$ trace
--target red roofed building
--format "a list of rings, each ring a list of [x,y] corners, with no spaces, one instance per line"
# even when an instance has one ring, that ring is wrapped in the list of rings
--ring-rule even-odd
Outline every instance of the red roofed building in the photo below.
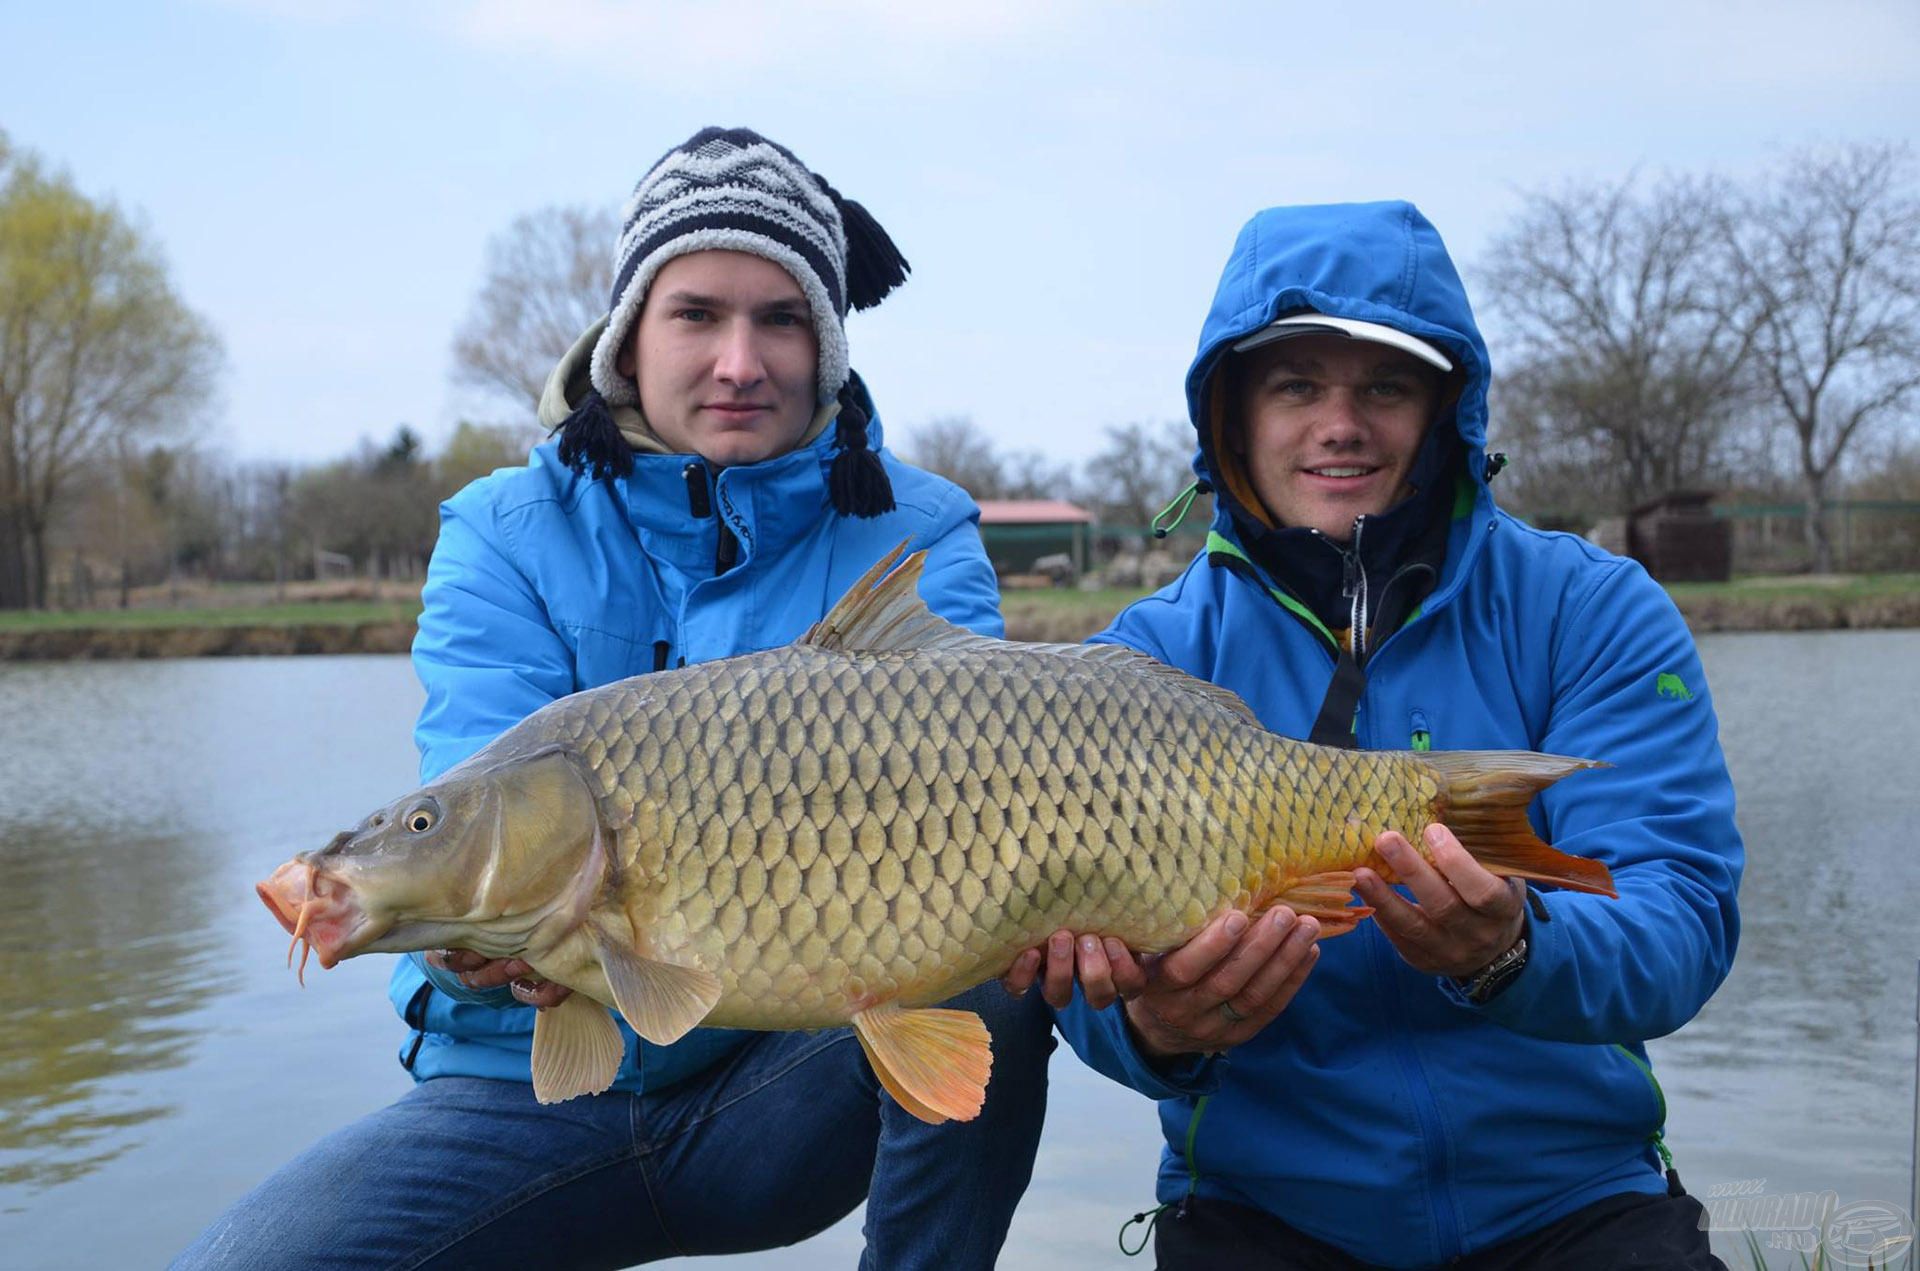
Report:
[[[1086,571],[1089,529],[1094,519],[1091,513],[1077,505],[1057,500],[981,500],[981,533],[987,553],[1000,576],[1033,574],[1035,562],[1045,556],[1067,555],[1072,559],[1076,576]]]

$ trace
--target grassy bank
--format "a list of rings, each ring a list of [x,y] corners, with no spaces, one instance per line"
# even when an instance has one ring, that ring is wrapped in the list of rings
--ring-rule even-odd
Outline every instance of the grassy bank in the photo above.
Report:
[[[416,599],[225,605],[183,608],[141,608],[47,613],[0,611],[0,661],[115,659],[406,652],[410,644],[420,606]]]
[[[0,610],[0,661],[344,653],[398,653],[409,647],[419,609],[417,597],[406,595],[375,599],[303,600],[284,604],[232,603],[47,613]],[[1720,631],[1805,630],[1920,627],[1920,573],[1748,579],[1722,584],[1675,584],[1668,589],[1696,633]],[[1137,590],[1056,590],[1007,592],[1002,601],[1010,639],[1075,642],[1104,627],[1120,609],[1145,593]]]
[[[1667,588],[1694,632],[1898,628],[1920,627],[1920,573],[1759,577],[1738,579],[1726,584],[1672,584]]]
[[[1728,583],[1673,584],[1667,588],[1694,632],[1900,628],[1920,627],[1920,573],[1895,574],[1763,577],[1737,579]],[[1120,609],[1144,593],[1109,590],[1082,592],[1064,590],[1011,592],[1002,597],[1010,638],[1065,641],[1080,640],[1104,627]]]
[[[322,602],[167,609],[158,608],[68,611],[56,612],[0,611],[0,633],[67,631],[81,629],[111,631],[196,629],[252,626],[345,625],[381,622],[411,622],[421,610],[418,602],[390,602]]]

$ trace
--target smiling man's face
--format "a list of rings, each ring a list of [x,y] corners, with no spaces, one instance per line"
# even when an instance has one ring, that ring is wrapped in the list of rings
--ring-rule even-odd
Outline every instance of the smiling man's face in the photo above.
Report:
[[[1314,334],[1278,340],[1243,354],[1236,368],[1238,423],[1231,440],[1266,511],[1281,525],[1312,528],[1343,542],[1350,538],[1355,517],[1382,513],[1412,492],[1407,480],[1440,398],[1440,380],[1433,368],[1397,349],[1335,335]]]
[[[794,278],[774,262],[749,253],[709,249],[677,257],[659,269],[617,368],[637,381],[643,414],[658,437],[676,452],[697,454],[718,465],[748,464],[783,455],[799,444],[814,416],[818,345],[807,302]]]

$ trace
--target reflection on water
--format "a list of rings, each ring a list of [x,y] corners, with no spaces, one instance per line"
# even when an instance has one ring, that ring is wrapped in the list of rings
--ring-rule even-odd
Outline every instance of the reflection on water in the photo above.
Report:
[[[62,1184],[114,1158],[135,1142],[131,1129],[170,1111],[138,1087],[120,1098],[102,1088],[106,1079],[184,1063],[193,1034],[177,1018],[193,1007],[221,950],[207,943],[206,850],[177,835],[108,833],[72,814],[51,820],[8,820],[0,830],[0,933],[4,933],[5,973],[0,975],[0,1016],[9,1022],[0,1039],[0,1184]]]
[[[398,1095],[408,1081],[393,1059],[404,1032],[384,999],[385,958],[353,959],[298,990],[284,964],[286,937],[254,899],[251,884],[295,851],[316,846],[413,783],[409,728],[420,698],[403,658],[308,659],[0,667],[0,1069],[0,1245],[8,1268],[161,1264],[232,1200],[317,1136]],[[1690,1189],[1757,1179],[1767,1193],[1836,1190],[1841,1200],[1904,1203],[1913,1095],[1915,965],[1920,956],[1920,878],[1910,846],[1920,804],[1909,736],[1920,691],[1920,632],[1714,637],[1702,642],[1749,850],[1740,952],[1731,978],[1696,1022],[1650,1047],[1671,1108],[1668,1138]],[[1150,1103],[1089,1073],[1063,1051],[1053,1067],[1052,1109],[1028,1198],[1017,1215],[1001,1267],[1134,1266],[1113,1245],[1121,1221],[1150,1204],[1158,1137]],[[761,1270],[847,1266],[859,1247],[858,1216],[796,1249],[722,1262]]]
[[[1914,1087],[1916,976],[1920,971],[1920,871],[1915,868],[1911,830],[1920,817],[1912,735],[1920,688],[1920,635],[1917,631],[1720,636],[1702,643],[1750,856],[1741,896],[1743,927],[1739,955],[1727,984],[1688,1028],[1651,1048],[1672,1105],[1669,1132],[1683,1176],[1696,1191],[1713,1181],[1764,1180],[1767,1193],[1834,1189],[1842,1199],[1908,1203]]]
[[[218,1109],[224,1094],[211,1074],[230,1057],[222,1048],[253,977],[273,971],[286,939],[261,933],[274,952],[263,958],[247,936],[260,911],[248,882],[290,851],[323,842],[352,806],[310,775],[321,756],[352,755],[331,783],[358,804],[396,793],[413,779],[406,729],[418,699],[402,660],[303,659],[289,662],[141,663],[0,667],[0,1020],[0,1247],[21,1248],[5,1217],[66,1212],[64,1242],[116,1193],[105,1189],[74,1210],[61,1204],[158,1146],[176,1169],[183,1141],[170,1138],[198,1100]],[[247,1009],[247,1031],[295,998],[277,993],[268,1009]],[[135,1245],[74,1262],[76,1266],[118,1262]],[[56,1265],[55,1259],[9,1256],[8,1265]],[[368,748],[368,729],[394,742]],[[258,1055],[244,1065],[262,1083]]]

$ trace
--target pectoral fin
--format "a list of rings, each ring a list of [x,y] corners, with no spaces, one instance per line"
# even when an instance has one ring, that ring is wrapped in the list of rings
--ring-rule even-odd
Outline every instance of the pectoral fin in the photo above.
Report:
[[[533,1086],[537,1101],[544,1105],[606,1090],[613,1083],[624,1055],[624,1042],[607,1009],[584,995],[575,994],[536,1014],[531,1055]]]
[[[722,994],[720,979],[702,968],[677,965],[646,958],[599,932],[595,940],[599,960],[621,1014],[638,1035],[659,1046],[674,1042],[697,1025],[710,1013]]]
[[[905,1009],[889,1002],[857,1013],[853,1018],[857,1036],[882,1086],[908,1111],[929,1124],[973,1119],[982,1108],[992,1064],[990,1036],[982,1019],[972,1012],[937,1008]]]
[[[1262,909],[1283,903],[1300,915],[1313,916],[1320,924],[1322,938],[1344,934],[1354,929],[1359,922],[1372,914],[1372,907],[1351,905],[1355,876],[1351,871],[1331,871],[1290,880],[1281,886],[1270,899],[1258,908]]]

